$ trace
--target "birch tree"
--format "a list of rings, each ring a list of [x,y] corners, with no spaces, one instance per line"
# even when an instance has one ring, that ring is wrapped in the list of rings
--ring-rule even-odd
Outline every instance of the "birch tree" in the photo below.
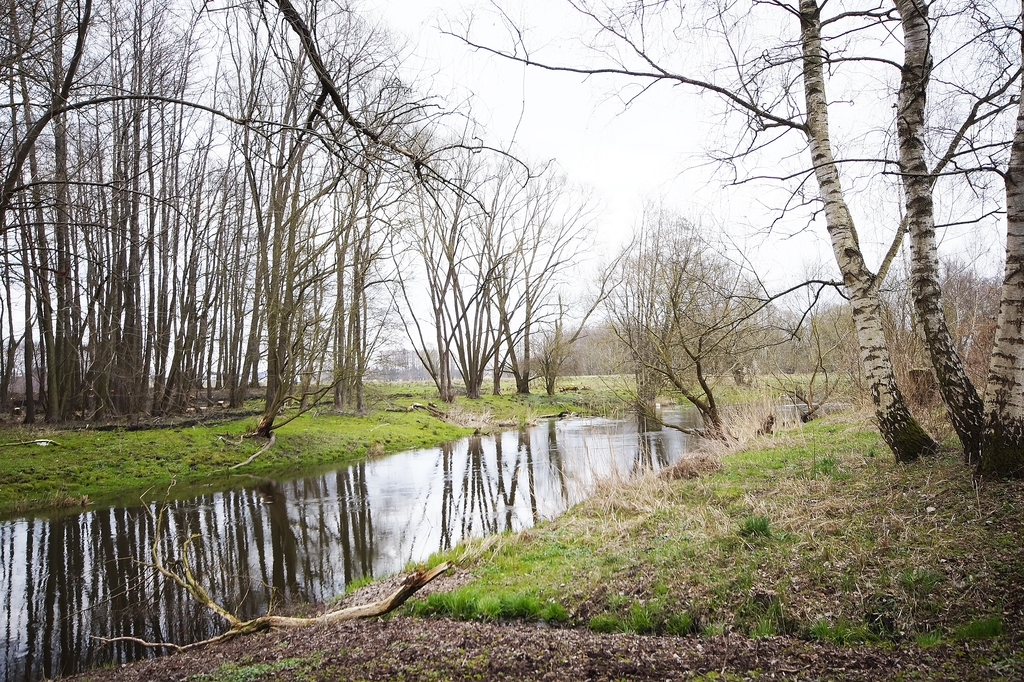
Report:
[[[1021,66],[1020,6],[1011,10],[1016,19],[1000,23],[1002,4],[977,9],[983,18],[976,21],[967,7],[942,20],[960,29],[961,43],[943,46],[951,56],[979,45],[987,50],[978,53],[979,61],[966,66],[978,72],[967,76],[958,94],[969,96],[967,111],[931,166],[928,162],[929,113],[927,106],[934,88],[938,21],[929,17],[930,5],[916,0],[894,0],[903,31],[904,55],[895,119],[900,147],[900,166],[912,254],[911,289],[940,393],[962,445],[966,462],[975,464],[980,474],[990,476],[1019,476],[1024,474],[1024,441],[1021,427],[1024,387],[1020,380],[1021,356],[1014,348],[1020,346],[1022,324],[1019,273],[1021,253],[1016,187],[1022,158],[1019,99]],[[959,173],[978,176],[993,170],[1003,175],[1007,219],[1005,268],[995,343],[992,351],[983,400],[968,375],[947,324],[939,281],[940,272],[934,213],[934,190],[949,166]],[[1014,102],[1012,94],[1017,94],[1017,118],[1005,170],[992,163],[1006,144],[997,137],[984,145],[975,132],[1010,109]]]
[[[1024,87],[1017,97],[1018,105],[1009,159],[1003,176],[1006,200],[1006,238],[1005,263],[994,347],[991,355],[985,393],[985,413],[982,454],[978,469],[984,476],[1024,476]],[[1020,43],[1022,63],[1024,61],[1024,37]]]

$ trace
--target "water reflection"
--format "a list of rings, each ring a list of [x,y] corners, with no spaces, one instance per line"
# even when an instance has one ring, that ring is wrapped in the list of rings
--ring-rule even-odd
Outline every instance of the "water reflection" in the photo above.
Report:
[[[183,539],[198,536],[188,552],[191,567],[214,599],[246,618],[304,601],[323,602],[344,591],[344,585],[360,577],[389,574],[471,536],[518,530],[554,516],[584,497],[597,478],[667,466],[691,445],[687,436],[674,430],[638,430],[633,422],[596,419],[564,420],[497,436],[474,436],[435,448],[406,452],[313,477],[260,481],[247,488],[201,495],[187,501],[153,501],[147,507],[99,509],[81,514],[16,519],[0,523],[0,626],[3,630],[0,677],[6,682],[35,680],[155,654],[131,642],[106,644],[95,638],[130,636],[150,641],[187,642],[215,635],[223,625],[146,565],[155,541],[165,557],[179,557]],[[159,538],[153,514],[165,513]]]

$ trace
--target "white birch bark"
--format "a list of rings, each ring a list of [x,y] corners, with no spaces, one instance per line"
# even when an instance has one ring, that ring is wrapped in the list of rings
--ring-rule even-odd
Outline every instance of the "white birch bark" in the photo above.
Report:
[[[990,359],[985,395],[986,412],[983,453],[977,471],[983,476],[1024,476],[1024,364],[1024,96],[1019,102],[1016,124],[1007,171],[1004,176],[1007,210],[1006,259],[994,347]],[[1022,39],[1022,57],[1024,57],[1024,39]]]
[[[925,337],[930,361],[949,417],[960,439],[967,463],[977,462],[981,455],[981,438],[984,415],[982,401],[964,369],[947,326],[942,306],[933,201],[934,178],[926,162],[924,139],[926,98],[932,67],[930,50],[931,34],[926,3],[921,0],[894,0],[903,28],[905,54],[897,107],[897,132],[899,143],[899,161],[905,196],[905,211],[911,249],[911,290],[915,306]]]
[[[852,217],[845,201],[838,171],[831,148],[821,41],[820,8],[815,0],[800,0],[801,34],[803,53],[804,90],[807,113],[805,132],[811,152],[814,171],[825,210],[826,225],[851,304],[864,369],[868,382],[880,431],[898,461],[909,461],[933,451],[936,445],[910,413],[896,384],[880,318],[875,278],[865,263]]]

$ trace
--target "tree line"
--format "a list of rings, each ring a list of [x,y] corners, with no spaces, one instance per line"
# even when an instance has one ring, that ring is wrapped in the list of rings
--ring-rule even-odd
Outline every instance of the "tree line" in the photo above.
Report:
[[[483,149],[474,125],[404,78],[402,46],[388,30],[352,4],[204,5],[201,11],[168,1],[10,0],[6,5],[0,72],[6,94],[0,221],[4,255],[0,328],[0,404],[10,406],[19,376],[27,423],[179,413],[216,399],[238,408],[254,390],[266,400],[258,431],[268,435],[285,403],[330,400],[338,408],[364,410],[363,382],[375,353],[405,330],[446,400],[452,399],[452,359],[472,395],[482,390],[484,367],[508,364],[528,391],[532,347],[559,277],[574,260],[587,229],[592,205],[552,168],[530,167],[500,150]]]

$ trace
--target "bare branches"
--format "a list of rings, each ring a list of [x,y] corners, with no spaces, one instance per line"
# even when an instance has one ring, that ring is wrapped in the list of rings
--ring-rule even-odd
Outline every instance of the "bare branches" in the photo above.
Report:
[[[775,115],[756,104],[726,88],[710,82],[667,71],[650,62],[653,68],[649,70],[642,70],[614,67],[603,67],[593,68],[551,64],[535,60],[528,56],[523,56],[474,42],[465,36],[450,32],[444,33],[460,39],[470,47],[526,65],[553,72],[569,73],[588,77],[602,75],[622,76],[647,80],[664,81],[677,84],[690,86],[718,94],[754,115],[758,119],[765,122],[766,127],[771,124],[796,130],[804,130],[804,124],[785,117]],[[643,52],[629,43],[641,55],[647,60]]]
[[[342,95],[335,83],[332,76],[324,64],[314,38],[305,22],[290,0],[275,0],[283,17],[299,38],[306,55],[320,82],[323,91],[317,103],[323,102],[323,92],[330,98],[334,106],[346,122],[361,135],[384,147],[404,156],[412,162],[418,174],[425,161],[414,152],[384,138],[354,116],[345,103]]]
[[[34,121],[17,147],[0,190],[0,230],[6,230],[6,215],[11,205],[12,198],[26,162],[34,149],[37,141],[44,130],[54,118],[66,111],[67,101],[71,93],[86,47],[86,41],[92,19],[92,0],[85,0],[78,20],[76,40],[73,55],[64,73],[59,90],[53,94],[50,104],[40,117]]]

